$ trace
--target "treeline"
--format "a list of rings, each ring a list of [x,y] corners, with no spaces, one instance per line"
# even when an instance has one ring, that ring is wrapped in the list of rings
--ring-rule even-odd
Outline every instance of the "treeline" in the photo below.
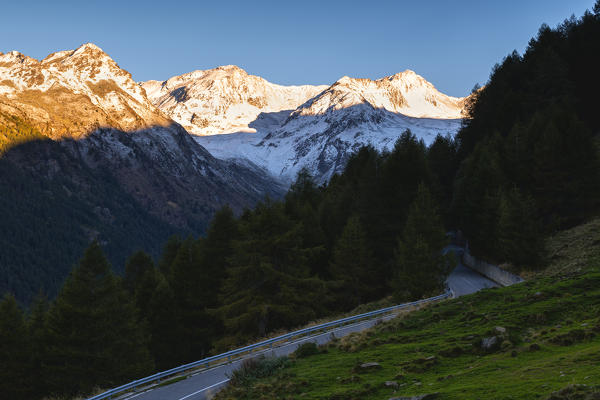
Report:
[[[536,38],[532,39],[523,55],[513,52],[494,68],[489,81],[484,89],[477,91],[469,108],[470,117],[457,135],[459,166],[456,176],[452,207],[453,225],[463,230],[475,253],[497,262],[511,262],[520,266],[535,266],[541,263],[541,238],[555,230],[575,225],[600,211],[600,164],[598,160],[600,120],[597,116],[600,62],[600,2],[596,2],[593,12],[586,12],[579,20],[573,17],[554,29],[543,24]]]
[[[452,139],[439,137],[429,149],[408,130],[400,138],[391,152],[380,153],[370,147],[363,148],[351,158],[345,171],[325,186],[318,187],[306,171],[301,172],[282,201],[265,201],[237,218],[227,206],[216,214],[205,237],[184,239],[173,237],[167,242],[157,264],[145,252],[137,252],[128,259],[122,279],[113,273],[100,245],[93,243],[68,278],[55,300],[49,304],[38,298],[26,316],[12,297],[6,297],[0,305],[0,356],[4,361],[0,367],[0,393],[11,398],[38,398],[44,395],[71,395],[88,393],[95,387],[109,387],[243,344],[277,330],[297,327],[317,318],[350,310],[360,304],[394,294],[398,301],[441,293],[452,261],[440,255],[446,241],[442,215],[447,210],[438,210],[438,205],[448,191],[438,174],[445,173],[449,154],[456,153]]]

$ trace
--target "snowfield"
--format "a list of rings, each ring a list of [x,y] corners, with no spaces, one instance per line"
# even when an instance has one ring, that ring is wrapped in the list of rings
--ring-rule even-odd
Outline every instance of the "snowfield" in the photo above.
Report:
[[[440,93],[432,84],[410,70],[376,80],[352,78],[345,76],[330,86],[279,86],[252,75],[235,66],[225,66],[205,71],[197,71],[171,78],[165,82],[149,81],[141,84],[154,105],[183,126],[214,156],[221,159],[244,161],[257,165],[285,183],[291,183],[302,168],[308,168],[320,184],[329,180],[333,174],[342,171],[350,155],[363,145],[372,145],[379,150],[391,150],[401,133],[409,129],[427,144],[431,143],[437,135],[455,135],[461,124],[465,100]]]

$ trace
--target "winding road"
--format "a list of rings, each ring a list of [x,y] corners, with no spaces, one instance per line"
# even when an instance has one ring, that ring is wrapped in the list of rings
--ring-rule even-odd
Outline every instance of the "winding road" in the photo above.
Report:
[[[281,356],[290,354],[300,345],[307,342],[326,343],[331,340],[332,335],[339,338],[354,332],[359,332],[375,325],[376,323],[394,318],[397,314],[393,313],[375,318],[336,328],[326,332],[307,337],[303,337],[276,347],[253,353],[231,362],[213,367],[193,374],[186,379],[166,386],[150,388],[122,396],[118,399],[155,400],[200,400],[212,398],[216,392],[223,388],[229,381],[229,375],[238,368],[245,359],[254,358],[262,355],[269,356]],[[447,284],[456,297],[469,294],[485,288],[496,287],[497,284],[469,268],[459,262],[447,279]],[[446,251],[460,252],[461,248],[449,246]]]

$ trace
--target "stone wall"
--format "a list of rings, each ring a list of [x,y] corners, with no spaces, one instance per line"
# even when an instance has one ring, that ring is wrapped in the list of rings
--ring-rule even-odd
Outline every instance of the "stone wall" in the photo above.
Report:
[[[496,266],[477,259],[470,254],[467,249],[463,254],[463,263],[468,267],[478,272],[493,281],[502,286],[509,286],[513,284],[523,282],[522,278]]]

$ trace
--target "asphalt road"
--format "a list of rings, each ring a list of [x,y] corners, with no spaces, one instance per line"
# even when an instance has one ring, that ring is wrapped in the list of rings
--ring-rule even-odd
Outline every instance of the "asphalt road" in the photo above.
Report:
[[[229,381],[229,375],[242,364],[243,358],[227,364],[220,365],[204,371],[199,372],[179,382],[166,386],[147,390],[122,397],[122,399],[151,400],[194,400],[209,399]],[[301,344],[311,341],[320,344],[330,341],[332,334],[339,338],[351,333],[361,331],[373,326],[379,321],[392,319],[396,314],[389,314],[384,316],[334,329],[325,333],[299,339],[274,348],[256,352],[243,357],[244,359],[256,357],[263,355],[268,356],[281,356],[290,354]],[[456,296],[460,296],[473,293],[484,288],[488,288],[497,286],[494,282],[459,263],[447,279],[447,284]],[[459,248],[450,248],[449,250],[459,251]]]
[[[283,356],[292,353],[300,345],[307,342],[314,342],[318,344],[328,343],[334,335],[339,338],[354,332],[358,332],[373,326],[380,321],[392,319],[396,314],[389,314],[380,317],[345,326],[323,333],[299,339],[274,348],[256,352],[241,359],[200,372],[186,379],[170,385],[123,397],[123,399],[150,400],[198,400],[210,398],[229,381],[228,375],[240,366],[244,359],[262,356]]]

